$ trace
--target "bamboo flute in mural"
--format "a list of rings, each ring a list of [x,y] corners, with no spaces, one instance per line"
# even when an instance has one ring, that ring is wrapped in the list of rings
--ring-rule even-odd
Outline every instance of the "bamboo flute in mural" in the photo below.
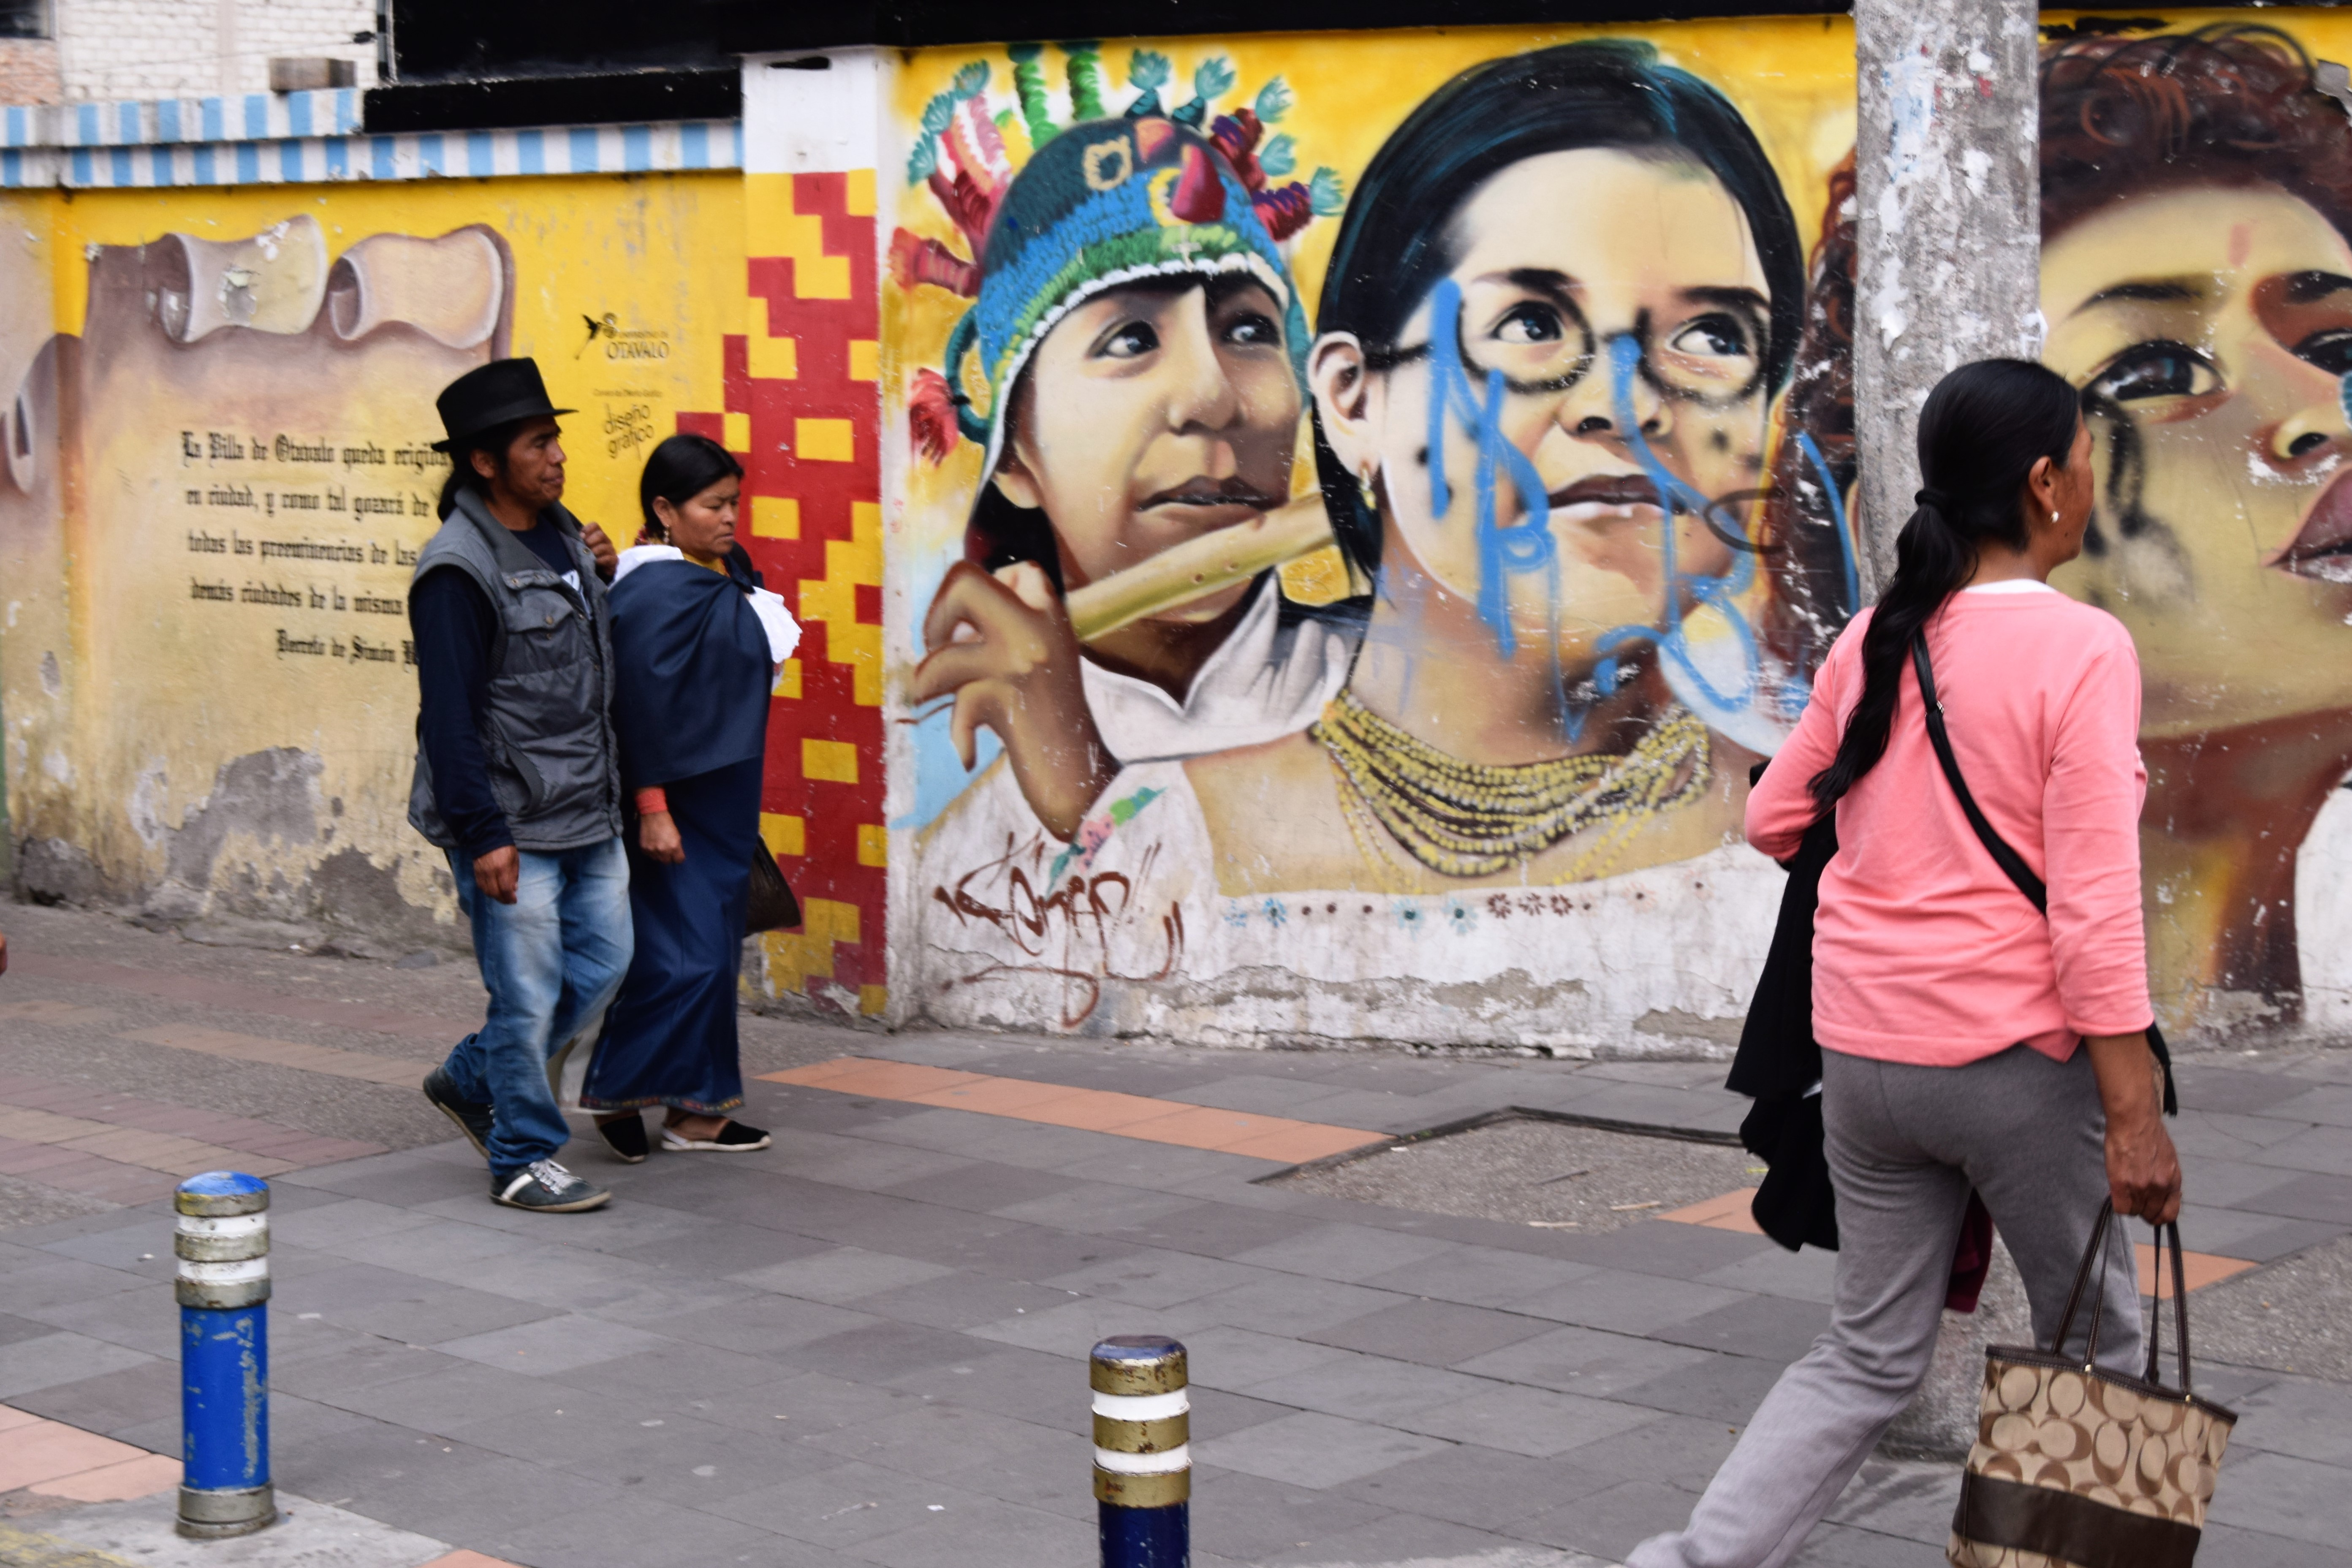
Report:
[[[972,245],[978,266],[902,232],[897,281],[977,287],[982,303],[947,339],[946,372],[917,377],[913,434],[937,458],[961,435],[988,444],[964,546],[925,619],[928,654],[907,685],[914,704],[952,695],[951,734],[967,768],[985,726],[1007,752],[925,831],[926,947],[971,956],[949,990],[1058,984],[1067,1023],[1087,1019],[1108,981],[1181,993],[1256,943],[1255,959],[1385,980],[1450,966],[1391,951],[1425,931],[1605,919],[1602,898],[1535,889],[1594,884],[1641,900],[1628,878],[1689,864],[1728,910],[1753,895],[1734,849],[1748,764],[1775,748],[1855,592],[1843,510],[1853,482],[1844,318],[1808,310],[1804,247],[1778,172],[1731,100],[1639,39],[1597,39],[1486,61],[1438,86],[1352,180],[1310,334],[1281,249],[1284,207],[1265,196],[1264,122],[1291,106],[1277,79],[1244,115],[1208,118],[1236,73],[1213,57],[1172,117],[1158,99],[1167,62],[1138,50],[1127,117],[1065,129],[1032,153]],[[977,69],[927,108],[911,176],[954,191],[989,160]],[[1331,544],[1343,557],[1324,604],[1295,603],[1283,565]],[[1803,356],[1806,424],[1776,447],[1775,408]],[[1020,265],[1024,320],[993,325],[989,289]],[[1027,107],[1042,55],[1013,52],[1026,127],[1052,121]],[[1117,710],[1140,688],[1157,711],[1149,733]],[[1317,916],[1358,926],[1339,948],[1307,935]],[[1528,963],[1474,938],[1463,966]],[[1312,489],[1292,500],[1291,452],[1313,452]],[[1072,103],[1084,103],[1091,55],[1071,54]],[[962,362],[978,348],[988,412]]]

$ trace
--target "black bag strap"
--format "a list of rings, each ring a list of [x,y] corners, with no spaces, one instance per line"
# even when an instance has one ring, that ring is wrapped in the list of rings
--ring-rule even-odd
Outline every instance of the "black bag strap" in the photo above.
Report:
[[[2047,891],[2045,882],[2032,872],[2014,848],[1998,834],[1982,813],[1961,773],[1949,739],[1923,634],[1915,633],[1911,644],[1912,659],[1923,699],[1927,726],[1944,774],[1977,837],[2005,874],[2039,911],[2047,914]]]
[[[1915,632],[1910,643],[1912,660],[1921,693],[1927,727],[1943,773],[1978,838],[2002,871],[2038,911],[2047,916],[2047,884],[2032,872],[2016,850],[1994,829],[1979,806],[1961,773],[1949,739],[1923,632]],[[2163,1070],[2163,1112],[2177,1116],[2179,1107],[2168,1044],[2153,1021],[2146,1032],[2149,1047]]]

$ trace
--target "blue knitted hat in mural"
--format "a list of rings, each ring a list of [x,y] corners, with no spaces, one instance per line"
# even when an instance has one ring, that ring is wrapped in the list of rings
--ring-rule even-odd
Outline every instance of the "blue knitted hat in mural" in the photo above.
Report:
[[[969,67],[927,110],[909,183],[928,183],[981,257],[976,266],[939,243],[899,231],[892,242],[892,271],[902,288],[929,283],[977,300],[948,338],[943,371],[919,371],[913,390],[913,427],[918,445],[936,460],[964,437],[985,444],[984,473],[992,472],[1001,454],[1007,402],[1030,355],[1060,319],[1091,297],[1124,285],[1168,276],[1248,275],[1281,306],[1293,367],[1303,386],[1307,334],[1303,311],[1277,242],[1341,201],[1338,176],[1319,169],[1311,184],[1268,188],[1267,176],[1291,168],[1288,137],[1260,145],[1266,123],[1288,108],[1288,93],[1277,78],[1248,106],[1201,131],[1213,98],[1232,87],[1233,70],[1220,57],[1196,71],[1194,98],[1171,113],[1160,107],[1166,59],[1139,50],[1129,77],[1140,92],[1123,118],[1104,118],[1090,45],[1069,45],[1072,103],[1094,116],[1058,130],[1047,111],[1036,45],[1012,49],[1025,120],[986,112],[986,66]],[[1025,133],[1035,148],[1015,175],[1004,136]],[[956,168],[951,179],[938,157],[942,147]]]

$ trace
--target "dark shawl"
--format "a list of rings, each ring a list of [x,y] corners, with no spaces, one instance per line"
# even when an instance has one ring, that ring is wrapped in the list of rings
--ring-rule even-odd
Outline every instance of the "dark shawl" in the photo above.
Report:
[[[617,669],[614,709],[625,784],[632,790],[698,775],[762,754],[772,680],[768,639],[746,595],[759,579],[739,550],[730,556],[726,576],[685,560],[655,562],[634,569],[612,589],[609,600]]]
[[[1833,1202],[1825,1159],[1820,1095],[1811,1091],[1822,1079],[1821,1051],[1811,1031],[1811,939],[1822,874],[1838,849],[1833,814],[1826,814],[1809,828],[1796,855],[1785,864],[1789,878],[1766,963],[1756,989],[1727,1087],[1756,1100],[1740,1130],[1743,1144],[1769,1167],[1750,1210],[1769,1236],[1791,1250],[1807,1244],[1831,1250],[1838,1247]]]

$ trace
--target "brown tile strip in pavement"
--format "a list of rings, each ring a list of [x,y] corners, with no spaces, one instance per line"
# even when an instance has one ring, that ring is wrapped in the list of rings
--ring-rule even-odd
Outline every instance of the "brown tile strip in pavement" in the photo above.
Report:
[[[173,1022],[121,1032],[116,1038],[190,1050],[228,1058],[281,1066],[403,1088],[417,1088],[426,1068],[419,1062]],[[57,1026],[97,1026],[112,1021],[110,1011],[51,998],[36,998],[0,1004],[0,1021],[27,1021]]]
[[[234,1059],[269,1064],[409,1089],[418,1088],[429,1064],[181,1024],[165,1024],[120,1033],[117,1038],[194,1051]]]
[[[46,1146],[183,1176],[222,1168],[240,1152],[210,1142],[13,1105],[0,1104],[0,1137],[20,1146]],[[289,1161],[245,1155],[254,1175],[272,1175],[294,1168]]]
[[[26,1143],[0,1136],[0,1173],[125,1206],[169,1196],[180,1177],[54,1146]]]
[[[358,1004],[295,996],[261,988],[52,953],[25,952],[10,953],[11,972],[24,976],[126,990],[166,1001],[187,1003],[382,1034],[451,1042],[478,1026],[478,1021],[461,1021]]]
[[[1384,1133],[1150,1098],[947,1069],[878,1058],[849,1057],[760,1076],[762,1080],[978,1113],[1298,1164],[1387,1139]]]
[[[1753,1235],[1765,1234],[1753,1218],[1750,1205],[1758,1188],[1743,1188],[1656,1215],[1659,1219]],[[2250,1260],[2184,1250],[2184,1272],[2189,1289],[2192,1292],[2255,1267]],[[2148,1296],[2157,1294],[2155,1254],[2150,1244],[2135,1242],[2140,1293]],[[2165,1282],[2165,1295],[2169,1299],[2169,1278]]]
[[[111,1022],[116,1015],[108,1009],[77,1004],[56,998],[33,998],[0,1004],[0,1021],[26,1021],[55,1025],[94,1026]]]
[[[1742,1188],[1686,1206],[1668,1211],[1656,1216],[1660,1219],[1745,1234],[1763,1235],[1762,1227],[1753,1218],[1750,1205],[1758,1188]]]
[[[138,1203],[166,1194],[178,1179],[207,1170],[233,1167],[263,1176],[383,1152],[378,1144],[320,1136],[282,1125],[14,1075],[0,1075],[0,1172],[120,1203]]]

